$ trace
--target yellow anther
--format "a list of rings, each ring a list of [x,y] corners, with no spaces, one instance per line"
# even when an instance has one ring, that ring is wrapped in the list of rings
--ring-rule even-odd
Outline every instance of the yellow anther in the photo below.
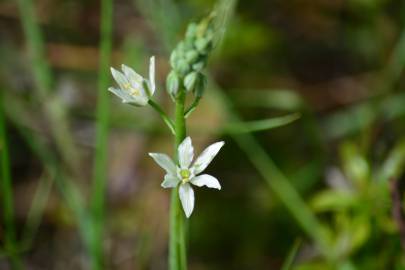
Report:
[[[130,94],[134,96],[136,96],[140,95],[140,91],[139,90],[134,88],[130,88]]]

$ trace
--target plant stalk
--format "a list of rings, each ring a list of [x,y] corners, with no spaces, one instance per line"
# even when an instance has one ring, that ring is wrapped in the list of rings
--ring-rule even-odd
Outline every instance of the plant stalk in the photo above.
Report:
[[[101,16],[100,29],[101,33],[100,48],[100,57],[98,88],[97,113],[96,134],[96,139],[95,158],[93,172],[93,192],[91,204],[92,224],[92,234],[90,240],[91,270],[97,270],[103,269],[103,241],[105,216],[105,197],[107,182],[107,157],[108,137],[109,115],[109,102],[107,89],[109,82],[108,69],[110,61],[112,48],[112,35],[113,5],[112,0],[101,0]]]
[[[178,188],[174,188],[171,195],[170,212],[170,228],[169,251],[169,270],[183,270],[187,269],[186,248],[185,243],[184,216],[182,212],[178,192]],[[185,93],[184,89],[181,89],[176,99],[175,116],[175,155],[178,163],[178,158],[177,149],[186,136],[186,129],[184,113],[185,107]]]

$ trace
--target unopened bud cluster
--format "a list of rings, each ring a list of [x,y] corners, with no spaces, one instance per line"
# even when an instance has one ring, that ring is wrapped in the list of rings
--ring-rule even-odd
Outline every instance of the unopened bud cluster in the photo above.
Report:
[[[188,27],[186,32],[185,39],[178,43],[177,47],[175,48],[170,57],[170,63],[172,70],[167,77],[167,87],[168,91],[172,97],[176,97],[177,94],[180,88],[184,88],[187,92],[192,91],[198,97],[202,96],[206,83],[206,77],[202,72],[207,63],[208,57],[214,46],[214,33],[213,16],[203,19],[199,24],[191,23]]]

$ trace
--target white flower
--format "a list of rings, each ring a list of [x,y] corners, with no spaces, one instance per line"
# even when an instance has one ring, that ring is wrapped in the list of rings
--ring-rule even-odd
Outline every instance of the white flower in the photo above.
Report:
[[[199,187],[206,186],[210,188],[214,188],[220,190],[221,188],[219,181],[213,176],[206,174],[198,175],[204,170],[205,170],[224,144],[223,141],[214,143],[205,149],[195,160],[193,164],[191,164],[194,156],[194,151],[190,137],[188,137],[178,146],[178,151],[179,165],[177,166],[166,154],[156,153],[149,153],[149,155],[167,172],[161,185],[164,188],[176,188],[180,183],[179,190],[179,196],[186,216],[189,217],[193,211],[194,205],[194,192],[191,184]]]
[[[123,103],[127,103],[132,104],[138,106],[143,106],[147,104],[150,97],[154,94],[155,90],[155,59],[153,55],[150,59],[149,70],[149,80],[144,78],[129,67],[123,64],[122,69],[123,73],[111,67],[111,72],[114,78],[118,84],[119,88],[110,87],[108,90],[116,95],[121,98]]]

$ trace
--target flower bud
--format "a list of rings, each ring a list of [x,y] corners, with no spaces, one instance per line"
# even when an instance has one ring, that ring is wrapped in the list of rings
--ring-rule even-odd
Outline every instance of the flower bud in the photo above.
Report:
[[[186,53],[185,57],[188,63],[193,64],[198,58],[199,57],[199,53],[198,52],[194,50],[191,50]]]
[[[196,40],[195,45],[198,51],[202,54],[206,54],[208,53],[211,41],[210,39],[206,38],[198,38],[200,39]]]
[[[198,76],[196,80],[195,87],[194,86],[193,92],[196,97],[202,97],[207,84],[207,80],[205,75],[202,73],[198,73]]]
[[[197,72],[190,72],[184,79],[184,85],[187,91],[193,90],[195,86],[197,80],[198,74]]]
[[[196,23],[192,23],[187,27],[186,34],[186,38],[193,39],[191,38],[195,38],[197,31],[198,26],[197,25]]]
[[[192,65],[193,70],[200,72],[205,66],[206,64],[206,58],[203,58],[202,60]]]
[[[179,77],[175,71],[173,69],[168,75],[166,80],[166,84],[167,90],[171,96],[176,96],[179,88]]]
[[[179,59],[176,63],[176,69],[179,73],[182,76],[186,75],[190,70],[190,66],[185,59]]]
[[[186,39],[184,42],[183,53],[185,54],[189,51],[193,50],[194,48],[194,41],[192,40]]]
[[[176,63],[178,58],[178,55],[177,50],[173,50],[170,56],[170,64],[173,68],[176,67]]]

